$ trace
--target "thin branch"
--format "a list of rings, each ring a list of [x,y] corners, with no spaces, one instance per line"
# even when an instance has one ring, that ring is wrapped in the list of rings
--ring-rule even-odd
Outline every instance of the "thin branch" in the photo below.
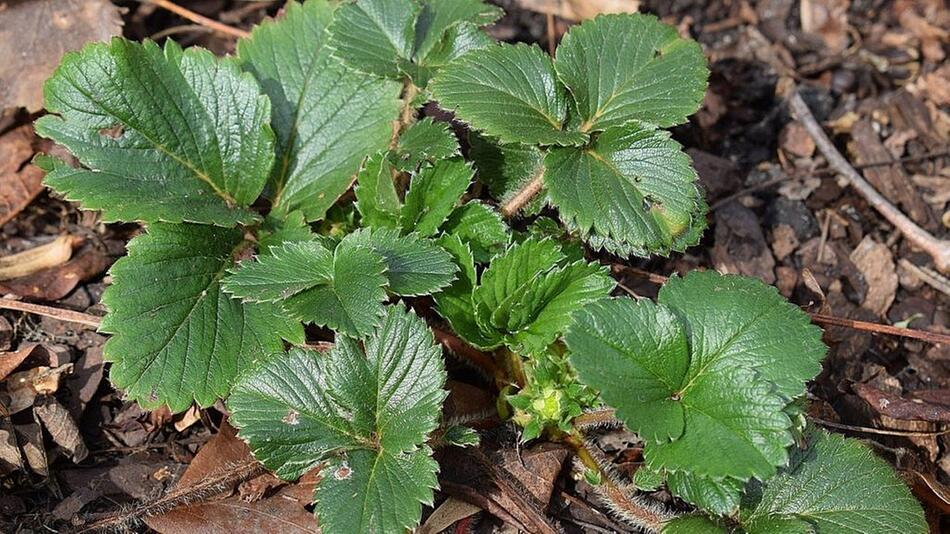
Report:
[[[937,239],[910,219],[894,206],[857,172],[841,154],[824,132],[798,92],[796,90],[789,99],[789,106],[793,116],[803,125],[831,166],[847,179],[852,187],[867,200],[869,204],[873,207],[912,243],[930,255],[933,259],[938,270],[942,272],[950,272],[950,241]]]
[[[238,38],[244,38],[249,36],[250,32],[240,29],[232,27],[184,8],[168,0],[139,0],[167,10],[183,18],[215,31]]]
[[[0,298],[0,309],[20,311],[37,315],[49,317],[63,321],[76,323],[97,328],[100,326],[101,321],[100,317],[84,313],[58,308],[30,303],[4,298]]]
[[[842,318],[818,313],[806,312],[811,316],[812,322],[819,325],[834,326],[839,326],[855,330],[915,339],[937,344],[950,344],[950,335],[923,330],[898,327],[877,323]],[[616,264],[614,266],[632,275],[642,278],[659,285],[666,284],[668,277],[624,265]]]
[[[544,167],[541,167],[534,177],[512,197],[505,203],[501,206],[500,211],[502,216],[507,219],[512,217],[519,211],[539,193],[544,185]]]

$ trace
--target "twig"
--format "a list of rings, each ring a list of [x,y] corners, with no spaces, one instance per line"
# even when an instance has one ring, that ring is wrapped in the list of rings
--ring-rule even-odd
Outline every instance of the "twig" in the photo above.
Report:
[[[184,8],[168,0],[139,0],[141,1],[152,4],[169,11],[183,18],[191,21],[215,31],[238,38],[245,38],[251,34],[247,31],[232,27]]]
[[[0,309],[5,309],[25,312],[48,317],[68,322],[76,323],[97,328],[100,326],[101,318],[96,316],[84,313],[14,300],[5,298],[0,298]]]
[[[807,312],[811,317],[813,323],[821,325],[839,326],[856,330],[921,340],[937,344],[950,344],[950,335],[922,330],[898,327],[877,323],[848,319],[817,313]],[[661,285],[666,283],[668,277],[632,267],[616,264],[615,266],[630,274],[646,279],[656,284]]]
[[[924,282],[948,296],[950,296],[950,280],[943,276],[925,267],[920,267],[904,258],[899,259],[899,265],[912,273]]]
[[[541,168],[532,179],[509,200],[501,206],[500,211],[502,216],[507,219],[514,215],[522,208],[535,196],[540,192],[544,184],[544,167]]]
[[[950,433],[950,429],[934,432],[907,431],[883,429],[879,429],[870,427],[857,426],[833,422],[808,416],[810,420],[821,426],[841,430],[882,435],[900,436],[907,437],[936,437]]]
[[[831,166],[847,179],[852,187],[867,200],[869,204],[873,207],[911,242],[932,257],[938,270],[942,272],[950,272],[950,241],[937,239],[906,216],[878,192],[860,175],[840,153],[818,123],[799,93],[795,91],[789,99],[789,107],[794,117],[803,125]]]

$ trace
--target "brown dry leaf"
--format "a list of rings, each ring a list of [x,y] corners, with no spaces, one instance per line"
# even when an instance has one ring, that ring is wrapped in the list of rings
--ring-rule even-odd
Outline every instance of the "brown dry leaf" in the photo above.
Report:
[[[196,406],[191,406],[174,424],[175,431],[181,432],[192,426],[195,423],[201,419],[201,410]]]
[[[800,15],[802,30],[806,33],[814,34],[821,37],[831,53],[838,53],[844,51],[849,42],[848,31],[848,20],[847,16],[850,5],[850,0],[802,0],[800,4]]]
[[[39,111],[43,106],[42,86],[46,79],[50,76],[65,52],[79,49],[89,41],[102,41],[120,33],[122,26],[118,7],[108,0],[11,0],[0,4],[0,61],[0,111],[8,108],[25,107],[31,112]]]
[[[950,39],[950,32],[946,29],[931,23],[926,16],[917,13],[915,6],[916,2],[910,1],[896,3],[895,10],[898,14],[900,25],[920,40],[922,53],[926,59],[936,62],[942,61],[945,57],[942,45]]]
[[[927,98],[934,104],[938,106],[945,106],[950,104],[950,63],[945,63],[936,70],[925,74],[921,76],[910,85],[908,89],[917,96]]]
[[[784,151],[792,156],[806,158],[812,156],[816,149],[815,142],[802,125],[796,121],[788,123],[781,132],[779,138],[779,144]]]
[[[716,227],[714,236],[714,245],[710,253],[711,259],[717,270],[725,274],[739,274],[758,278],[768,284],[775,283],[775,261],[767,244],[757,217],[752,211],[736,202],[730,202],[716,211],[715,215]]]
[[[478,507],[454,497],[450,497],[437,508],[432,513],[418,530],[418,534],[436,534],[447,529],[457,522],[473,515],[482,509]]]
[[[38,423],[28,423],[14,426],[15,430],[23,455],[32,471],[44,477],[49,475],[48,461],[44,444],[42,429]]]
[[[41,346],[37,343],[26,343],[19,347],[17,351],[0,353],[0,380],[4,379],[11,373],[32,354],[35,349]]]
[[[99,247],[90,244],[82,247],[68,262],[31,274],[0,283],[0,294],[13,294],[33,300],[55,301],[65,297],[74,290],[79,283],[93,278],[104,272],[113,263],[113,258]]]
[[[0,429],[0,475],[5,475],[23,468],[23,461],[13,433],[5,429]]]
[[[42,180],[45,173],[37,167],[29,164],[37,150],[38,142],[31,125],[25,125],[8,132],[0,137],[0,226],[13,218],[35,198],[43,189]],[[0,94],[4,83],[0,77]]]
[[[312,500],[312,488],[308,488],[305,498],[294,493],[293,486],[286,486],[270,496],[253,502],[246,502],[239,496],[230,496],[223,499],[193,504],[174,509],[164,514],[145,518],[147,525],[162,534],[233,534],[237,532],[279,532],[283,534],[319,533],[315,517],[305,508]],[[225,423],[213,439],[201,448],[178,483],[176,489],[187,488],[208,477],[215,475],[251,458],[251,454],[246,444],[236,437],[236,430]]]
[[[68,452],[74,463],[79,463],[88,455],[88,451],[77,426],[66,408],[49,396],[34,407],[34,413],[48,431],[54,442]]]
[[[72,253],[73,237],[65,233],[48,243],[11,255],[0,257],[0,280],[8,280],[30,275],[39,271],[62,264],[69,260]]]
[[[579,21],[595,17],[600,14],[625,13],[636,13],[640,5],[639,0],[516,0],[516,4],[523,9],[556,16],[568,20]]]
[[[891,252],[886,245],[877,242],[870,236],[865,236],[849,257],[862,274],[867,284],[867,291],[862,306],[883,318],[894,301],[899,281],[893,256]]]

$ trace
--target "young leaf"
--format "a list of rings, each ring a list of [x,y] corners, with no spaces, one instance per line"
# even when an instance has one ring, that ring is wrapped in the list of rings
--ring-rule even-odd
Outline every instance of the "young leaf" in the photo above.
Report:
[[[112,267],[113,284],[104,292],[103,301],[111,311],[102,322],[101,331],[114,334],[105,344],[105,358],[113,362],[110,377],[115,386],[126,390],[128,396],[149,409],[165,404],[174,412],[185,411],[194,401],[204,407],[227,395],[234,378],[254,360],[284,348],[279,333],[293,333],[294,340],[303,340],[302,328],[268,305],[242,304],[220,291],[220,281],[232,261],[232,255],[243,243],[241,231],[198,225],[153,224],[147,233],[134,238],[128,245],[129,253]]]
[[[476,26],[485,26],[493,23],[503,16],[503,10],[479,0],[436,0],[424,2],[416,23],[415,34],[414,58],[421,63],[442,40],[448,30],[462,23],[470,23]]]
[[[415,38],[415,24],[418,7],[412,0],[357,0],[340,6],[331,28],[335,54],[351,66],[357,69],[380,76],[396,79],[401,77],[400,64],[411,60]]]
[[[238,56],[244,67],[256,77],[273,104],[272,123],[277,135],[278,160],[271,177],[272,198],[276,212],[283,214],[302,209],[308,221],[320,220],[332,204],[346,191],[365,156],[386,148],[392,134],[392,121],[398,116],[400,84],[355,72],[330,55],[327,28],[334,16],[334,7],[325,0],[309,0],[302,5],[294,1],[288,2],[282,18],[264,23],[254,29],[250,38],[238,42]]]
[[[697,110],[704,96],[708,71],[700,45],[696,41],[680,38],[675,28],[661,22],[651,15],[603,15],[571,28],[558,47],[555,64],[559,78],[570,89],[582,120],[580,132],[601,131],[635,121],[640,121],[666,127],[683,123],[689,115]]]
[[[49,158],[39,161],[48,172],[46,183],[72,200],[81,201],[87,209],[102,210],[106,221],[193,222],[226,226],[251,223],[258,217],[246,209],[260,195],[273,162],[274,135],[268,124],[270,105],[251,77],[241,74],[232,60],[215,58],[209,51],[195,48],[184,51],[170,39],[162,50],[152,41],[139,44],[116,38],[109,43],[95,43],[67,55],[45,87],[45,107],[51,113],[37,120],[36,132],[65,146],[86,168],[76,168]]]
[[[696,183],[698,179],[689,158],[667,132],[644,125],[629,125],[623,128],[612,129],[601,134],[590,148],[553,148],[545,159],[546,170],[545,179],[550,197],[567,223],[578,228],[583,235],[591,232],[626,244],[643,254],[658,253],[665,254],[672,250],[682,250],[699,238],[694,228],[705,223],[700,217],[705,213],[704,202]]]
[[[433,94],[444,108],[455,111],[458,117],[480,130],[505,142],[519,142],[533,144],[577,145],[585,142],[585,135],[577,132],[564,131],[562,127],[567,114],[567,101],[564,88],[557,81],[552,60],[535,46],[519,45],[498,45],[471,52],[439,71],[430,84]]]
[[[461,240],[458,235],[442,235],[438,241],[440,245],[452,255],[460,270],[458,277],[450,286],[434,296],[437,312],[448,321],[454,331],[463,339],[473,346],[482,349],[488,349],[496,347],[500,344],[500,336],[496,333],[490,332],[494,337],[490,338],[480,330],[475,320],[475,307],[472,295],[474,289],[478,282],[474,259],[469,245]]]
[[[415,234],[402,235],[396,229],[362,229],[350,234],[341,242],[357,247],[368,248],[382,256],[387,265],[386,276],[389,282],[389,288],[393,293],[403,296],[413,296],[435,294],[453,281],[458,270],[451,255],[431,240],[424,239]]]
[[[223,281],[227,292],[246,301],[255,302],[281,302],[289,314],[299,320],[328,327],[353,337],[369,334],[378,323],[383,313],[383,302],[386,297],[386,265],[383,257],[369,248],[350,243],[341,243],[332,253],[318,241],[286,243],[280,247],[271,248],[268,254],[260,256],[254,261],[246,261]]]
[[[572,320],[570,312],[586,304],[607,296],[615,284],[602,267],[581,261],[562,267],[557,264],[565,257],[554,241],[530,239],[513,246],[503,255],[495,258],[483,274],[480,285],[471,293],[475,311],[475,320],[484,338],[498,340],[496,344],[505,343],[517,350],[534,353],[544,350]]]
[[[441,410],[445,373],[439,348],[424,322],[401,305],[389,307],[384,321],[362,344],[342,336],[327,355],[298,349],[268,360],[240,380],[228,401],[233,421],[257,458],[283,479],[295,479],[319,463],[326,462],[316,494],[316,511],[322,531],[328,534],[359,532],[401,532],[418,524],[422,503],[431,504],[438,466],[425,443],[428,434],[435,429]]]
[[[370,157],[362,166],[357,177],[357,183],[354,190],[356,198],[356,207],[360,214],[363,225],[375,228],[394,228],[399,227],[399,220],[402,204],[395,187],[394,178],[394,169],[387,152],[380,152]]]
[[[461,197],[470,185],[474,172],[469,164],[459,157],[440,161],[431,167],[425,167],[413,176],[407,192],[401,214],[401,225],[404,231],[409,232],[414,231],[424,237],[433,236],[455,207]]]
[[[565,337],[581,380],[600,391],[605,401],[617,409],[619,418],[649,442],[644,454],[650,467],[716,478],[730,477],[740,480],[769,477],[788,459],[785,449],[791,442],[790,421],[783,409],[790,397],[804,392],[804,382],[817,374],[816,362],[824,352],[811,345],[817,334],[804,314],[780,299],[773,289],[757,281],[709,273],[692,273],[674,285],[673,294],[659,297],[660,305],[645,301],[614,300],[596,303],[579,313]],[[788,377],[773,378],[778,360]],[[729,450],[730,455],[704,455],[708,449]],[[689,301],[674,298],[688,293]],[[784,388],[775,391],[780,380]],[[758,312],[743,313],[748,308]]]
[[[424,57],[415,59],[414,63],[403,66],[408,70],[413,81],[418,87],[427,87],[429,82],[438,70],[442,68],[471,51],[491,47],[496,42],[484,31],[475,24],[467,22],[460,22],[447,30],[439,43]]]
[[[502,205],[506,203],[529,183],[544,173],[544,157],[541,151],[535,146],[517,143],[502,144],[473,133],[470,137],[470,155],[478,172],[478,180],[487,185],[492,195]],[[547,202],[547,194],[543,193],[538,195],[521,210],[522,214],[530,216],[538,214]]]
[[[494,256],[504,251],[510,239],[509,229],[498,212],[489,206],[477,201],[471,201],[455,209],[445,222],[441,228],[444,233],[458,235],[463,241],[469,244],[476,261],[480,263],[487,263]]]
[[[833,533],[887,534],[896,532],[926,534],[929,530],[920,506],[907,487],[895,474],[891,466],[858,441],[818,430],[807,435],[807,447],[795,454],[789,468],[766,482],[757,503],[751,505],[751,511],[740,513],[742,526],[750,534],[763,534],[781,531],[792,531],[792,526],[800,532]]]
[[[459,144],[451,129],[450,124],[446,122],[434,122],[430,116],[409,126],[400,136],[394,157],[394,163],[397,169],[403,172],[415,171],[424,162],[433,163],[439,160],[450,158],[459,154]]]

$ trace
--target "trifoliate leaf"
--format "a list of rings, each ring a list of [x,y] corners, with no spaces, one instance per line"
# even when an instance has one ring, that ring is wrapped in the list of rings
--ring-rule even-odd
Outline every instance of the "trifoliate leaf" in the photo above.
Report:
[[[259,256],[255,261],[245,261],[223,282],[226,291],[246,301],[281,303],[291,316],[302,321],[328,327],[353,337],[368,334],[378,324],[383,312],[387,279],[385,275],[386,265],[383,257],[370,248],[343,242],[332,253],[317,241],[304,242],[292,242],[269,249],[268,254]]]
[[[498,339],[517,350],[532,353],[540,352],[557,337],[572,320],[571,312],[591,302],[607,296],[615,284],[604,268],[581,261],[564,266],[557,265],[565,256],[553,240],[528,239],[513,246],[503,255],[496,257],[482,275],[480,285],[474,289],[472,296],[475,309],[475,320],[485,338]]]
[[[46,183],[69,199],[82,202],[86,209],[101,210],[106,221],[194,222],[227,226],[251,223],[258,217],[245,208],[259,197],[274,160],[274,135],[268,124],[270,105],[251,77],[241,74],[232,60],[215,58],[209,51],[195,48],[184,51],[170,39],[163,49],[153,42],[133,43],[117,37],[109,43],[94,43],[65,56],[52,78],[45,85],[45,107],[51,113],[36,122],[36,132],[65,146],[85,167],[79,169],[49,158],[39,161],[48,172]]]
[[[635,14],[601,16],[571,28],[557,48],[556,68],[559,77],[573,95],[581,119],[580,132],[601,131],[637,120],[665,127],[682,123],[697,110],[704,96],[708,71],[701,47],[697,42],[681,38],[674,27],[661,23],[655,16]]]
[[[350,234],[340,242],[359,247],[368,248],[382,256],[386,264],[386,276],[389,282],[389,288],[393,293],[403,296],[413,296],[433,294],[450,284],[455,278],[458,269],[451,254],[444,250],[433,241],[422,238],[415,234],[402,235],[396,229],[362,229]]]
[[[695,515],[687,515],[674,518],[666,523],[661,531],[662,534],[726,534],[728,531],[721,525],[712,519],[703,516]]]
[[[479,26],[485,26],[493,23],[503,16],[503,10],[479,0],[436,0],[425,2],[418,16],[415,29],[415,43],[413,56],[420,63],[424,63],[427,56],[442,40],[447,31],[459,24],[467,22]]]
[[[740,513],[742,526],[749,534],[764,534],[779,531],[779,525],[798,526],[798,530],[785,528],[781,531],[805,531],[819,534],[842,533],[866,534],[911,533],[926,534],[929,530],[920,506],[907,487],[896,475],[891,466],[858,441],[822,431],[812,431],[807,437],[807,447],[793,455],[790,467],[766,482],[757,503],[752,505],[750,511]]]
[[[470,137],[470,156],[476,166],[479,181],[487,185],[492,195],[502,206],[530,182],[543,174],[544,170],[542,152],[535,146],[517,143],[502,144],[473,133]],[[520,211],[525,215],[537,215],[547,202],[547,194],[543,190]]]
[[[564,89],[556,79],[552,60],[536,46],[502,44],[471,52],[439,71],[430,86],[435,97],[443,107],[456,112],[457,116],[488,135],[500,138],[503,142],[519,142],[533,144],[577,145],[585,142],[585,135],[577,132],[564,131],[562,127],[567,114],[567,97]]]
[[[414,171],[422,162],[432,163],[458,155],[459,151],[459,144],[451,129],[450,124],[446,122],[434,122],[432,118],[428,117],[413,124],[400,135],[393,160],[397,169],[404,172]]]
[[[698,178],[689,158],[667,132],[643,125],[630,125],[606,131],[588,148],[556,148],[551,150],[545,159],[546,171],[545,178],[550,198],[560,211],[562,218],[585,235],[592,232],[626,244],[645,255],[652,253],[666,254],[672,250],[682,250],[697,239],[696,225],[703,225],[704,202],[696,183]]]
[[[402,204],[395,187],[394,178],[394,169],[387,152],[382,152],[370,157],[362,166],[357,177],[357,183],[354,191],[356,198],[356,206],[361,216],[362,225],[377,228],[394,228],[399,226],[399,220]]]
[[[415,36],[415,24],[418,7],[412,0],[357,0],[340,6],[330,29],[332,36],[332,45],[336,54],[348,65],[361,71],[395,79],[401,78],[400,65],[412,59]]]
[[[409,232],[414,231],[424,237],[433,236],[452,211],[471,183],[474,172],[469,164],[460,157],[439,161],[433,166],[423,168],[412,177],[401,214],[401,225],[404,231]]]
[[[228,402],[232,421],[240,430],[239,436],[247,441],[256,458],[283,479],[295,479],[321,462],[326,462],[316,493],[316,511],[322,531],[328,534],[359,532],[390,533],[413,528],[420,519],[422,503],[431,503],[438,467],[424,441],[436,427],[445,393],[441,388],[446,378],[440,349],[423,321],[400,305],[389,307],[383,322],[363,343],[340,336],[331,352],[324,354],[298,349],[268,360],[238,381]]]
[[[475,260],[480,263],[486,263],[497,254],[503,252],[509,241],[510,237],[509,229],[498,212],[489,206],[480,202],[471,201],[455,209],[442,226],[442,232],[459,236],[462,240],[470,245]]]
[[[804,382],[818,372],[815,353],[795,351],[803,347],[814,349],[802,340],[817,339],[804,314],[780,300],[771,288],[759,282],[709,273],[692,273],[674,284],[673,296],[689,295],[689,300],[660,296],[658,305],[645,301],[615,300],[596,303],[579,313],[565,338],[581,380],[600,391],[605,401],[617,409],[619,418],[648,441],[644,456],[651,467],[719,479],[730,477],[743,481],[753,477],[765,479],[787,460],[786,448],[792,441],[790,420],[784,409],[789,397],[776,390],[779,380],[770,374],[778,353],[782,355],[782,367],[790,378],[782,378],[785,393],[804,392]],[[707,455],[707,450],[729,450],[729,455]],[[744,308],[757,309],[758,313],[743,313]]]
[[[461,240],[458,235],[443,235],[437,242],[452,255],[460,271],[455,281],[441,292],[435,295],[436,311],[447,320],[452,328],[460,337],[473,346],[482,349],[496,348],[500,342],[500,336],[492,331],[493,338],[488,338],[479,328],[475,320],[475,307],[472,295],[474,289],[478,282],[474,259],[469,245]]]
[[[773,383],[777,392],[789,399],[804,394],[804,383],[817,375],[827,350],[821,340],[822,333],[798,307],[786,301],[774,287],[766,285],[755,279],[736,276],[723,276],[711,271],[705,272],[694,271],[683,277],[673,277],[660,291],[657,301],[672,309],[689,326],[688,333],[693,359],[687,379],[691,379],[701,372],[718,367],[739,365],[754,370],[764,379]]]
[[[669,473],[667,480],[667,485],[671,493],[676,496],[706,512],[717,515],[726,516],[731,515],[737,511],[739,507],[745,483],[731,478],[725,478],[720,480],[699,476],[684,472]]]
[[[153,224],[146,233],[129,242],[129,254],[115,263],[110,272],[114,282],[102,296],[110,312],[103,321],[100,331],[114,334],[105,345],[105,358],[112,363],[110,381],[146,408],[155,408],[165,403],[174,412],[184,411],[194,402],[206,407],[227,394],[235,377],[255,360],[283,348],[280,333],[292,333],[295,340],[303,337],[299,324],[295,326],[273,307],[241,303],[220,291],[220,281],[232,261],[232,254],[242,246],[242,233],[237,230],[198,225]]]
[[[258,80],[273,104],[272,123],[277,135],[278,159],[271,177],[272,198],[276,211],[283,214],[302,209],[308,221],[319,220],[347,189],[363,158],[387,147],[392,133],[392,121],[398,116],[400,84],[365,75],[345,66],[329,54],[327,28],[334,16],[334,8],[325,0],[309,0],[302,5],[294,1],[287,3],[284,16],[276,21],[266,22],[255,28],[250,38],[239,42],[238,55],[241,62]]]
[[[426,87],[436,72],[453,61],[474,50],[487,48],[494,45],[495,41],[474,23],[462,22],[447,29],[441,41],[423,58],[417,58],[414,63],[403,66],[406,70],[410,70],[410,75],[414,83],[420,87]]]

